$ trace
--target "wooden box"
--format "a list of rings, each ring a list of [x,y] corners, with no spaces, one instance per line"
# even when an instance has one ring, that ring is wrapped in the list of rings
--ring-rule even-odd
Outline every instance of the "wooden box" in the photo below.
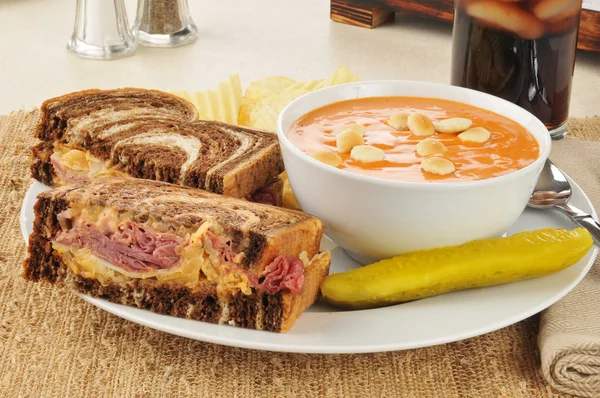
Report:
[[[385,22],[393,19],[395,12],[432,18],[452,22],[454,9],[453,0],[331,0],[331,19],[338,22],[369,28],[374,28]],[[600,12],[583,8],[579,32],[578,49],[600,52]]]

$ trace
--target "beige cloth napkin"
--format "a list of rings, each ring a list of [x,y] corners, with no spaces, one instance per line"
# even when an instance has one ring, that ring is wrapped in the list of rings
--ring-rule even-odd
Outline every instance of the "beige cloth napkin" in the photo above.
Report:
[[[543,376],[552,387],[559,391],[582,397],[600,397],[600,261],[597,260],[589,273],[584,279],[571,293],[542,313],[538,341],[541,358],[541,365]],[[600,209],[600,142],[568,140],[554,143],[551,158],[555,163],[580,185],[590,198],[596,209]]]

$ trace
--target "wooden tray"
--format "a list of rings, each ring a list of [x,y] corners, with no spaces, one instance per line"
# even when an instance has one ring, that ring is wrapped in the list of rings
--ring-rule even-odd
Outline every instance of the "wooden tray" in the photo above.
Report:
[[[454,4],[453,0],[331,0],[331,19],[338,22],[369,28],[374,28],[394,18],[395,12],[432,18],[450,22],[453,21]],[[578,44],[578,49],[600,52],[600,12],[583,9],[581,17]]]

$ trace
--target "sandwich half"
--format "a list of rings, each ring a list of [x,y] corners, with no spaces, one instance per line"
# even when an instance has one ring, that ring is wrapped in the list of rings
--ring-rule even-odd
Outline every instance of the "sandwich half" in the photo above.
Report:
[[[86,181],[94,177],[127,175],[138,178],[150,179],[203,189],[216,193],[251,200],[257,196],[275,203],[280,196],[281,187],[276,178],[284,170],[276,134],[210,121],[197,121],[197,112],[194,105],[184,99],[156,90],[125,88],[112,90],[86,90],[47,100],[42,104],[40,121],[35,136],[42,141],[32,149],[31,171],[32,177],[49,186],[55,186]],[[259,195],[265,191],[274,192],[272,196]]]
[[[320,282],[329,272],[330,253],[318,251],[324,227],[320,220],[308,214],[219,195],[196,189],[148,180],[115,177],[93,179],[85,184],[64,186],[40,194],[34,208],[35,218],[33,233],[29,236],[28,257],[24,263],[24,277],[29,280],[64,284],[80,292],[114,302],[146,309],[163,314],[209,322],[277,332],[288,331],[295,321],[318,298]]]

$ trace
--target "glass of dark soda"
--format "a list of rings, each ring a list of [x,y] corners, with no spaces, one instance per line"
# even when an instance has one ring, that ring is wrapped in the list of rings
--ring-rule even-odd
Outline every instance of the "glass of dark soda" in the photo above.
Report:
[[[454,19],[451,81],[453,85],[462,86],[492,94],[519,105],[539,118],[547,127],[552,138],[559,139],[566,135],[570,95],[574,68],[582,0],[455,0],[455,15]]]

